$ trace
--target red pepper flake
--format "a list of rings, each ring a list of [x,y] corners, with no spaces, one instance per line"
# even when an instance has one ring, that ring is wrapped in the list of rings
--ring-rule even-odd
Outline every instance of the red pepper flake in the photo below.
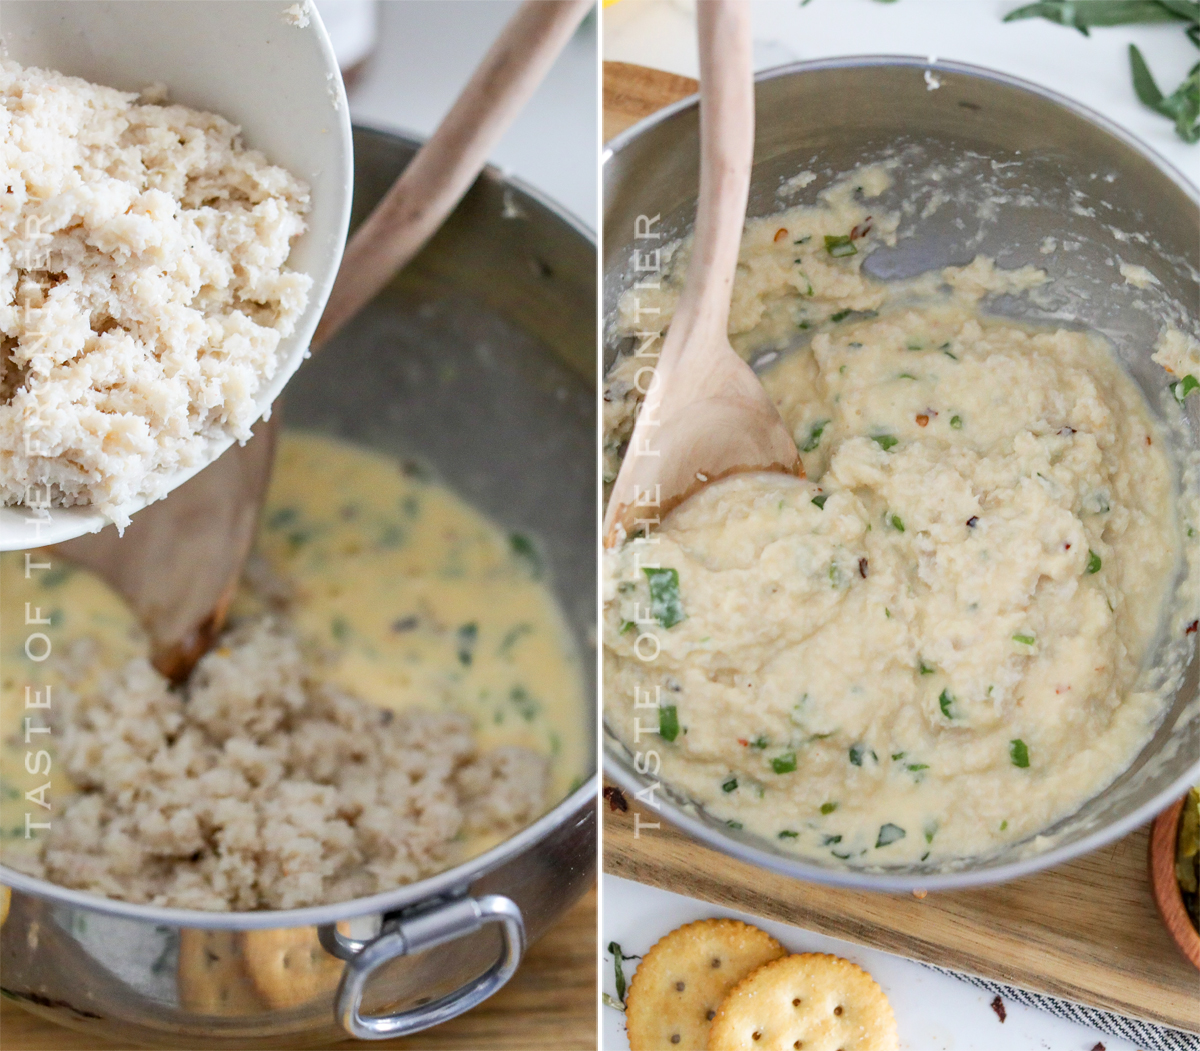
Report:
[[[929,416],[924,414],[918,414],[915,418],[917,424],[921,427],[926,427],[929,422]]]
[[[741,746],[745,747],[749,747],[749,742],[747,739],[743,739],[739,738],[737,741]]]
[[[628,803],[621,789],[615,786],[605,786],[603,790],[603,796],[608,802],[611,810],[617,812],[624,812],[628,811]]]
[[[1145,437],[1145,442],[1147,446],[1152,446],[1152,441],[1151,436],[1147,434]]]
[[[868,216],[863,222],[855,226],[850,233],[850,237],[852,241],[865,237],[870,232],[873,227],[873,216]]]
[[[776,232],[773,239],[776,243],[787,237],[788,233],[786,228],[779,228]]]
[[[1103,1043],[1097,1042],[1090,1051],[1106,1051],[1105,1045]]]
[[[861,577],[865,579],[868,575],[868,559],[864,557],[858,560],[858,566]]]
[[[1072,545],[1068,542],[1063,546],[1065,546],[1065,550],[1070,550]]]
[[[990,1005],[1001,1023],[1005,1022],[1007,1013],[1002,998],[997,994]]]
[[[1186,627],[1185,635],[1196,633],[1200,625],[1200,620],[1195,620]]]

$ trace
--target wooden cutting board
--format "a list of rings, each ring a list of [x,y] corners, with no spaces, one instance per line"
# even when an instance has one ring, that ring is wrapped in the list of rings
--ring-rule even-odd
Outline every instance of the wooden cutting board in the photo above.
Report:
[[[913,958],[1200,1034],[1200,976],[1170,939],[1155,910],[1148,873],[1148,826],[1104,849],[1059,868],[1000,886],[968,891],[929,893],[926,898],[837,890],[773,874],[704,847],[663,821],[661,830],[633,835],[632,812],[617,813],[605,806],[603,868],[616,875]],[[604,67],[604,133],[606,140],[659,108],[697,91],[696,81],[632,65],[605,62]]]
[[[326,1051],[362,1051],[366,1048],[399,1051],[594,1051],[597,1039],[596,972],[597,893],[593,887],[529,952],[515,976],[500,992],[471,1012],[413,1037],[366,1043],[349,1038],[324,1047]],[[128,1046],[58,1026],[6,1000],[0,1002],[0,1045],[6,1051],[130,1051]],[[280,1049],[296,1046],[292,1043],[279,1043]]]

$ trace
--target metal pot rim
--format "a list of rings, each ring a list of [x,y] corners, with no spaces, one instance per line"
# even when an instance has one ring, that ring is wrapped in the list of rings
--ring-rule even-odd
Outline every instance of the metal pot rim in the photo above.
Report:
[[[1055,104],[1090,123],[1148,159],[1174,182],[1196,203],[1200,206],[1200,186],[1190,180],[1171,163],[1143,141],[1090,107],[1028,80],[983,66],[951,60],[935,60],[909,55],[859,55],[796,61],[764,70],[754,75],[756,84],[807,72],[852,68],[897,67],[960,74],[1022,90]],[[601,164],[605,166],[613,156],[654,126],[672,118],[679,112],[699,106],[698,92],[665,106],[621,132],[603,146]]]
[[[141,905],[60,886],[42,878],[27,875],[0,864],[0,883],[20,892],[95,912],[175,927],[241,930],[329,925],[358,916],[393,912],[429,899],[464,891],[481,877],[502,866],[508,859],[526,850],[597,799],[599,772],[593,773],[587,781],[538,820],[482,854],[427,879],[362,898],[332,904],[295,909],[219,912]]]
[[[962,889],[1013,880],[1071,860],[1115,841],[1148,821],[1200,780],[1200,759],[1165,788],[1129,814],[1070,843],[1001,865],[925,875],[828,868],[776,853],[736,840],[664,798],[656,811],[701,843],[755,866],[803,881],[853,889],[889,892]],[[898,67],[958,74],[1022,90],[1060,107],[1091,124],[1154,164],[1200,208],[1200,188],[1148,145],[1091,108],[1027,80],[974,64],[901,55],[864,55],[800,61],[762,71],[755,76],[756,84],[808,72],[853,68]],[[621,151],[651,128],[699,105],[699,94],[694,94],[662,108],[618,134],[603,148],[602,165],[606,165]],[[618,741],[605,727],[603,735],[604,774],[634,795],[646,787],[617,756]]]
[[[484,853],[429,878],[366,897],[333,904],[296,909],[219,912],[141,905],[68,888],[16,871],[0,862],[0,883],[14,890],[95,912],[178,927],[243,930],[326,925],[361,915],[393,912],[425,900],[463,890],[516,855],[523,852],[598,798],[599,772],[595,770],[582,785],[536,821]],[[594,246],[597,234],[578,217],[517,175],[506,173],[493,164],[486,165],[480,177],[512,187],[570,227]],[[425,139],[409,131],[380,124],[355,121],[353,127],[419,147]]]

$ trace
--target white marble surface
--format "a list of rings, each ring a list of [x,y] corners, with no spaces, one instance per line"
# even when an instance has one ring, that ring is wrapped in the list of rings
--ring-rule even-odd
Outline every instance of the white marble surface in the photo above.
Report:
[[[348,93],[352,119],[376,126],[428,136],[448,109],[505,23],[519,5],[518,0],[383,0],[378,5],[380,45]],[[598,179],[596,166],[598,129],[597,18],[593,11],[569,43],[536,93],[493,152],[492,162],[525,180],[576,215],[593,230],[597,227]],[[322,0],[322,10],[336,6],[340,0]]]
[[[1141,107],[1132,91],[1126,49],[1131,41],[1141,48],[1164,91],[1172,91],[1196,60],[1196,51],[1177,26],[1098,29],[1087,39],[1074,30],[1033,19],[1004,25],[1002,15],[1021,5],[1013,0],[899,0],[890,4],[864,0],[754,0],[755,69],[811,58],[873,54],[929,55],[985,66],[1037,82],[1095,109],[1122,125],[1200,185],[1200,145],[1187,146],[1175,136],[1171,122]],[[864,965],[886,989],[896,1011],[904,1049],[913,1051],[1021,1051],[1046,1048],[1055,1051],[1087,1051],[1100,1041],[1108,1051],[1134,1051],[1133,1044],[1092,1032],[1033,1009],[1009,1003],[1007,1020],[1002,1026],[989,1006],[991,997],[972,986],[941,975],[910,961],[779,924],[761,923],[793,951],[831,951]],[[693,77],[699,72],[695,43],[695,0],[623,0],[603,12],[604,59],[633,62]],[[677,925],[707,916],[739,914],[606,875],[603,884],[603,945],[615,940],[628,952],[640,953]],[[621,1014],[605,1007],[602,1032],[606,1051],[628,1048]],[[614,992],[611,955],[603,953],[605,990]]]
[[[1126,128],[1200,185],[1200,144],[1188,146],[1175,136],[1172,123],[1140,105],[1132,89],[1127,52],[1129,42],[1139,45],[1164,93],[1172,92],[1196,61],[1197,52],[1178,25],[1093,29],[1089,37],[1038,18],[1003,24],[1003,15],[1024,4],[1015,0],[898,0],[892,4],[868,0],[812,0],[802,7],[798,0],[753,0],[755,67],[763,69],[804,59],[873,54],[932,56],[977,64],[1036,82],[1089,106]],[[622,0],[603,12],[604,59],[637,63],[693,77],[699,72],[695,41],[695,0]]]
[[[734,917],[765,929],[792,952],[826,952],[845,957],[867,970],[884,989],[896,1015],[902,1051],[1090,1051],[1100,1042],[1107,1051],[1137,1051],[1136,1045],[1012,1002],[1005,1003],[1006,1019],[1002,1024],[991,1006],[992,994],[899,957],[733,910],[718,907],[606,874],[602,879],[603,915],[602,990],[615,996],[615,977],[609,943],[615,940],[626,954],[641,955],[666,933],[687,922],[712,917]],[[622,1013],[605,1005],[602,1009],[601,1038],[603,1051],[623,1051],[629,1047]],[[625,966],[627,981],[636,968],[636,962]]]

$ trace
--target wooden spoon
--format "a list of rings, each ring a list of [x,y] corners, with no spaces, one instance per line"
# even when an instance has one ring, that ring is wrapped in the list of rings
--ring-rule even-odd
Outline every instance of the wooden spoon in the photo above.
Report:
[[[235,446],[165,499],[137,512],[121,538],[114,527],[55,546],[52,551],[100,575],[121,594],[149,632],[154,666],[174,681],[184,680],[221,630],[252,543],[271,472],[278,412],[254,427],[254,436],[243,446]],[[526,0],[504,29],[440,125],[350,240],[311,347],[314,351],[324,344],[410,261],[447,218],[483,168],[491,149],[535,90],[591,6],[593,0]]]
[[[742,471],[777,471],[804,476],[794,441],[751,367],[734,352],[727,335],[731,296],[747,202],[754,141],[754,107],[749,4],[742,0],[706,0],[698,4],[701,144],[700,184],[694,238],[685,285],[663,343],[658,361],[609,501],[604,524],[604,545],[614,547],[623,537],[656,525],[673,508],[711,482]]]

